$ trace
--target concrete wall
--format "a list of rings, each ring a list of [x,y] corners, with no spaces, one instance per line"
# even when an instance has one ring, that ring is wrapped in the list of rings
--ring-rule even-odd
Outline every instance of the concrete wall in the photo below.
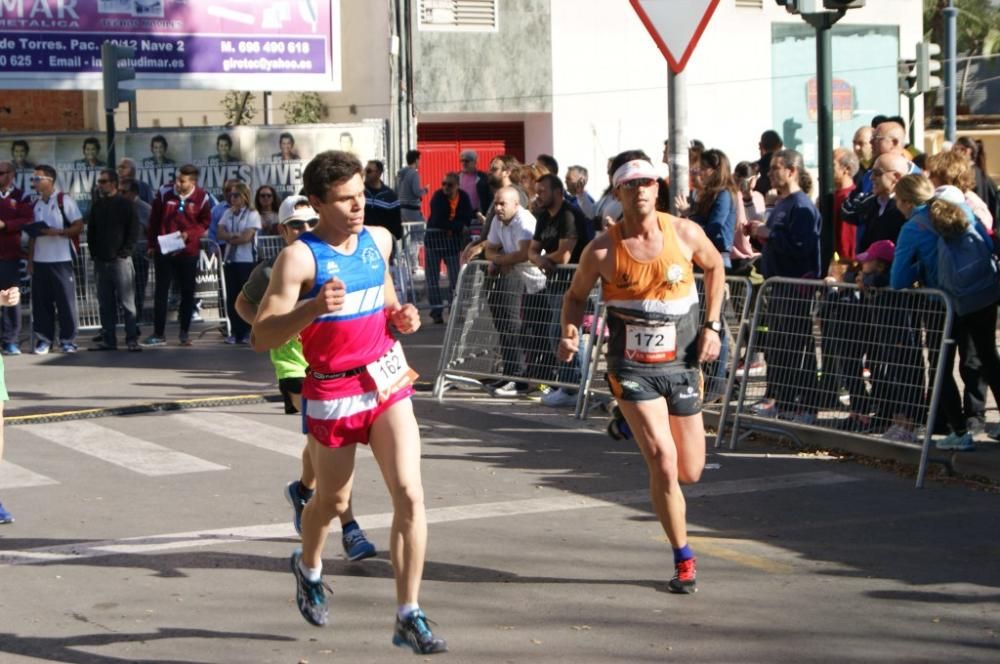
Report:
[[[499,0],[498,32],[460,32],[419,30],[418,21],[414,16],[414,100],[418,114],[439,113],[525,113],[546,112],[551,110],[553,55],[551,40],[550,0]]]

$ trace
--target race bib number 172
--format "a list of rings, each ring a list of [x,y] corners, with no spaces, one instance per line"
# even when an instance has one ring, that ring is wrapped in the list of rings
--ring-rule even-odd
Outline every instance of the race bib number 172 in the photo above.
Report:
[[[677,355],[676,350],[676,325],[672,323],[654,326],[626,325],[626,338],[625,357],[630,360],[643,363],[660,363],[674,361]]]

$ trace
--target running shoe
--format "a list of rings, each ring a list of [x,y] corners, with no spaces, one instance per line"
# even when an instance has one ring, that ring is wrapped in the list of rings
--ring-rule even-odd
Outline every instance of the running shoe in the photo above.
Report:
[[[286,499],[293,508],[294,512],[293,525],[296,532],[301,536],[301,521],[303,510],[309,499],[308,497],[304,499],[300,497],[300,492],[301,484],[300,480],[294,480],[286,485],[284,491],[284,495]],[[311,492],[308,493],[311,498]]]
[[[541,400],[542,405],[555,408],[564,408],[575,407],[577,402],[577,394],[569,391],[563,388],[559,388],[551,391],[543,396]]]
[[[690,594],[697,591],[696,584],[696,559],[692,558],[680,562],[675,565],[675,575],[670,581],[668,587],[670,592],[678,594]]]
[[[0,503],[0,524],[6,524],[13,523],[15,519],[12,514],[3,507],[2,503]]]
[[[75,343],[68,341],[63,341],[60,345],[61,352],[70,354],[78,352],[78,347]]]
[[[992,427],[986,427],[986,435],[990,438],[994,440],[1000,441],[1000,424]]]
[[[611,416],[606,429],[609,436],[615,440],[628,440],[632,438],[632,433],[618,406],[617,405],[612,408]]]
[[[529,387],[528,383],[522,382],[508,381],[492,389],[492,395],[496,397],[512,397],[527,394]]]
[[[149,347],[158,346],[166,346],[166,340],[162,337],[154,335],[151,335],[141,342],[141,345]]]
[[[39,355],[44,355],[48,354],[51,348],[51,343],[44,341],[40,341],[35,344],[34,350],[34,354]]]
[[[778,417],[778,408],[774,401],[761,401],[751,406],[751,414],[759,417],[772,418]]]
[[[179,339],[180,346],[185,347],[192,347],[193,343],[190,338],[187,334],[182,334]]]
[[[891,441],[909,443],[913,443],[914,444],[918,442],[917,438],[913,431],[903,426],[896,424],[894,424],[887,429],[883,435],[883,438]]]
[[[953,432],[936,442],[936,448],[940,450],[967,451],[975,451],[975,446],[973,443],[971,433],[967,432],[960,435]]]
[[[817,421],[817,415],[810,411],[800,411],[793,416],[791,421],[796,424],[815,425]]]
[[[355,523],[353,528],[342,533],[342,544],[348,560],[353,561],[357,561],[376,556],[376,548],[367,538],[365,532]]]
[[[18,343],[7,343],[3,345],[2,351],[3,355],[13,356],[22,354],[21,353]]]
[[[841,431],[860,433],[866,433],[872,430],[872,424],[871,417],[854,413],[850,413],[847,418],[843,419],[836,423],[835,428]]]
[[[225,337],[224,343],[228,345],[235,345],[237,342],[236,337],[232,335]]]
[[[415,654],[433,654],[447,652],[447,645],[445,640],[435,637],[428,625],[429,620],[421,609],[417,609],[402,620],[397,615],[392,643],[399,647],[409,646]]]
[[[307,579],[304,575],[300,564],[302,551],[297,549],[292,555],[290,561],[291,567],[297,583],[296,594],[296,600],[298,608],[306,621],[315,626],[323,626],[327,623],[329,614],[324,588],[325,584],[320,580],[314,582]]]

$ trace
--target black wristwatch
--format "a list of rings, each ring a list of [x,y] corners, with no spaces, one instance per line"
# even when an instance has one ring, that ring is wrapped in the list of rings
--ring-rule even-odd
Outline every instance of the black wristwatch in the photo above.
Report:
[[[709,329],[721,335],[723,329],[723,325],[721,321],[715,320],[710,321],[706,321],[704,324],[704,328]]]

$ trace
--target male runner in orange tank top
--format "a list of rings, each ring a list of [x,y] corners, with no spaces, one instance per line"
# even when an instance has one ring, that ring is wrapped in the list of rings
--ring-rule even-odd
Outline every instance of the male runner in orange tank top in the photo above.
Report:
[[[701,411],[703,385],[699,363],[717,359],[720,348],[720,316],[725,278],[722,257],[697,224],[655,211],[658,190],[657,171],[642,151],[626,151],[614,158],[611,169],[614,191],[623,208],[623,221],[592,241],[583,252],[574,279],[564,298],[562,312],[562,336],[558,352],[561,361],[570,361],[579,350],[579,327],[591,289],[600,277],[608,313],[608,381],[650,471],[650,499],[674,551],[675,574],[668,587],[672,592],[690,593],[695,591],[695,558],[688,545],[685,514],[686,506],[680,485],[698,481],[705,463],[705,434]],[[703,270],[706,299],[706,322],[701,330],[698,324],[698,300],[692,262]]]

